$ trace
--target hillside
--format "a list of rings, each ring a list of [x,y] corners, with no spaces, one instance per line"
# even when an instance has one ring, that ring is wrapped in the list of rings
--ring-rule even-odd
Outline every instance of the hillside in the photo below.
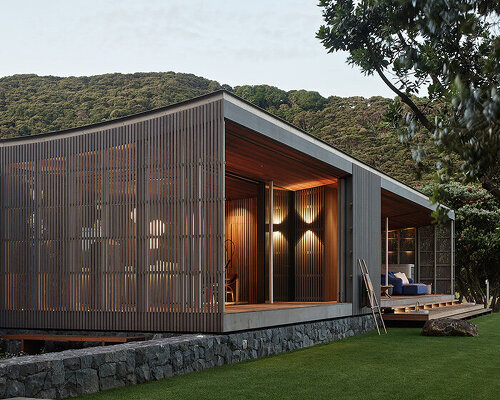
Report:
[[[87,77],[60,77],[29,75],[16,75],[0,79],[0,138],[29,135],[99,122],[164,106],[224,88],[273,113],[367,163],[409,184],[430,180],[430,173],[425,173],[418,180],[409,149],[399,143],[396,133],[382,118],[391,99],[376,97],[367,99],[360,97],[339,98],[335,97],[324,98],[316,92],[301,90],[287,92],[268,85],[231,87],[190,74],[167,72],[162,73],[109,74]],[[426,161],[430,166],[435,160],[431,146],[427,145],[428,156]]]

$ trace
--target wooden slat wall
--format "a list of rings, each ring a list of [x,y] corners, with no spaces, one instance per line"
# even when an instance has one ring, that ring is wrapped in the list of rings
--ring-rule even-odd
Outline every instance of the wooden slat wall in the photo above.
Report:
[[[290,236],[293,232],[290,231],[291,223],[290,196],[290,191],[275,189],[273,192],[273,218],[274,216],[273,231],[273,293],[275,301],[289,301],[293,300],[290,286],[290,281],[293,276],[291,261],[290,246],[294,245],[295,238]]]
[[[223,293],[220,289],[223,277],[224,247],[224,134],[222,101],[210,103],[171,113],[92,132],[30,142],[2,144],[0,156],[0,326],[15,328],[169,331],[200,331],[213,332],[222,331]]]
[[[234,244],[234,253],[232,256],[232,262],[228,272],[228,276],[234,273],[238,275],[239,285],[239,293],[237,293],[237,300],[250,303],[257,303],[257,198],[248,198],[229,201],[226,201],[225,216],[226,214],[225,225],[226,239],[232,240]]]
[[[325,262],[324,239],[324,215],[325,193],[324,186],[310,189],[301,190],[295,192],[295,203],[296,221],[295,230],[296,234],[295,257],[295,301],[322,301],[324,298],[324,276]]]

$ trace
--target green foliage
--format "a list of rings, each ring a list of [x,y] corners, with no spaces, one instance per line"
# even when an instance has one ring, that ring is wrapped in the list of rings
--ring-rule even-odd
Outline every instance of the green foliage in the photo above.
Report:
[[[283,104],[287,104],[289,101],[287,92],[272,86],[266,85],[258,85],[254,86],[248,85],[237,86],[233,89],[235,94],[260,107],[267,110],[274,109],[278,109]]]
[[[485,0],[320,0],[325,24],[321,26],[317,35],[329,52],[346,50],[349,54],[348,62],[359,67],[362,72],[369,75],[376,73],[400,97],[388,111],[388,117],[397,129],[403,142],[414,144],[413,154],[418,164],[425,153],[415,138],[419,125],[423,126],[437,147],[439,176],[444,182],[450,177],[459,178],[465,182],[478,182],[500,201],[500,95],[500,37],[498,33],[500,22],[500,2]],[[412,97],[426,88],[428,97],[425,102]],[[405,103],[405,107],[400,106],[399,99]]]
[[[442,185],[433,184],[423,186],[422,191],[429,195],[437,190],[441,191],[438,197],[446,199],[446,204],[455,210],[456,216],[455,234],[456,238],[456,282],[459,293],[468,300],[483,304],[486,300],[484,290],[486,278],[490,283],[490,292],[493,297],[492,306],[500,306],[498,299],[500,295],[500,238],[497,231],[500,226],[500,208],[497,200],[485,190],[474,186],[466,186],[456,183],[450,183]]]
[[[392,126],[384,120],[385,109],[392,103],[390,99],[379,97],[374,97],[367,99],[360,97],[341,98],[337,97],[330,97],[323,109],[316,111],[305,110],[293,104],[281,106],[275,113],[279,116],[355,157],[384,172],[411,185],[415,185],[422,181],[428,181],[432,180],[432,174],[428,172],[436,158],[435,150],[431,140],[421,143],[429,155],[423,163],[422,174],[418,175],[418,171],[406,146],[399,142]]]
[[[54,131],[103,121],[145,111],[188,99],[221,89],[221,84],[194,75],[167,72],[162,73],[109,74],[87,77],[69,77],[65,78],[48,76],[42,77],[34,75],[17,75],[0,78],[0,138]]]
[[[324,108],[328,102],[328,100],[322,97],[319,93],[314,91],[299,90],[297,91],[291,91],[289,95],[290,103],[306,111],[318,111]]]
[[[393,126],[384,119],[385,110],[392,103],[390,99],[375,97],[367,99],[360,97],[341,98],[337,97],[324,98],[317,92],[303,90],[285,91],[266,85],[232,87],[192,75],[169,72],[165,73],[110,74],[88,77],[42,77],[34,75],[16,75],[0,79],[0,137],[27,135],[59,130],[108,120],[164,106],[224,88],[267,110],[361,160],[409,184],[414,184],[432,179],[428,171],[419,176],[405,145],[398,142]],[[429,155],[422,164],[429,171],[438,156],[431,140],[424,137],[421,145]]]

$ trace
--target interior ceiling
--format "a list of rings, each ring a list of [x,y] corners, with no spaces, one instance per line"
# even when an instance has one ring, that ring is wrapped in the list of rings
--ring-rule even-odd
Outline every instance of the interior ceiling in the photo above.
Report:
[[[381,198],[382,230],[385,230],[386,217],[389,217],[389,229],[397,229],[424,226],[432,223],[431,211],[404,198],[382,189]]]
[[[226,175],[225,181],[226,195],[226,200],[233,200],[249,198],[257,197],[258,193],[258,184],[254,183]]]
[[[274,141],[243,127],[226,120],[226,171],[262,182],[273,181],[274,185],[289,190],[299,190],[329,184],[336,183],[338,177],[346,175],[342,171],[296,150]]]

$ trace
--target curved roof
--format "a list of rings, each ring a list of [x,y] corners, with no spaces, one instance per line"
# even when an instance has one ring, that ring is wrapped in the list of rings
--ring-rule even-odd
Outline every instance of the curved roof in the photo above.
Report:
[[[260,133],[264,132],[277,141],[293,141],[293,146],[302,150],[307,149],[313,155],[319,158],[335,159],[336,166],[348,173],[352,174],[352,165],[356,165],[381,177],[381,187],[386,190],[432,210],[437,207],[424,194],[328,143],[284,120],[226,90],[222,89],[211,93],[163,107],[111,120],[58,131],[49,132],[28,136],[0,139],[0,147],[14,146],[18,144],[52,140],[63,137],[81,135],[104,129],[110,129],[116,126],[120,126],[154,117],[168,114],[199,105],[199,104],[224,99],[224,117]],[[454,220],[454,213],[450,210],[449,215]]]

